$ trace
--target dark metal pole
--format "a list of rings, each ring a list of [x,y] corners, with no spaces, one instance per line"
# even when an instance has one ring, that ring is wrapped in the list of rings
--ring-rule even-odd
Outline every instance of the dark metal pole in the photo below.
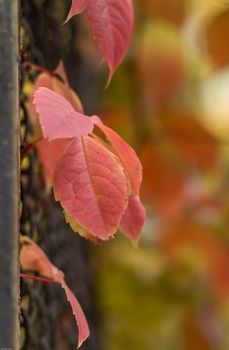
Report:
[[[18,245],[19,223],[19,189],[18,191],[19,167],[18,155],[19,145],[18,90],[18,67],[19,63],[18,44],[18,0],[0,0],[0,349],[11,349],[15,350],[19,349],[18,342]]]

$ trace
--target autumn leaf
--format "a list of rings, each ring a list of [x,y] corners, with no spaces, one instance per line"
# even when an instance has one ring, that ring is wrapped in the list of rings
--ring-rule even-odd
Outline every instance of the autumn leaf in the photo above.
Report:
[[[185,156],[186,161],[190,162],[192,165],[201,169],[206,169],[213,168],[216,164],[218,152],[218,145],[217,141],[200,123],[195,115],[191,115],[188,111],[175,111],[171,111],[165,112],[160,116],[160,120],[163,131],[167,137],[169,141],[171,141],[178,151]]]
[[[170,0],[169,2],[165,0],[145,0],[143,3],[143,9],[144,7],[147,14],[152,16],[154,20],[159,18],[169,23],[175,24],[179,26],[182,25],[185,18],[185,0]]]
[[[67,285],[64,279],[64,273],[57,268],[51,263],[46,255],[39,246],[27,237],[22,237],[21,242],[22,242],[22,246],[20,254],[20,260],[21,266],[23,271],[36,271],[41,275],[48,278],[54,282],[56,282],[60,284],[64,290],[67,298],[71,306],[78,328],[79,333],[78,342],[78,349],[82,344],[88,337],[90,333],[87,321],[83,311],[78,301],[72,292]]]
[[[35,244],[32,240],[27,237],[22,236],[21,239],[22,246],[20,254],[20,262],[22,266],[23,270],[30,270],[39,272],[40,275],[43,276],[53,279],[53,275],[56,268],[51,264],[46,255],[37,244]]]
[[[88,5],[89,1],[90,0],[72,0],[72,4],[67,18],[65,22],[65,23],[71,19],[74,16],[84,11]]]
[[[103,124],[98,116],[87,117],[76,112],[68,101],[62,96],[46,88],[41,88],[36,91],[34,103],[38,112],[44,135],[44,139],[37,143],[36,147],[44,167],[46,179],[50,185],[53,179],[55,197],[60,203],[64,209],[66,220],[74,231],[96,243],[101,240],[107,240],[115,235],[121,222],[123,231],[132,241],[136,242],[145,221],[144,209],[139,199],[128,201],[132,193],[139,194],[140,187],[142,180],[142,166],[134,150],[114,131]],[[94,133],[90,137],[85,135],[94,129],[94,124],[105,136],[108,143]],[[132,228],[135,222],[136,228]],[[129,202],[129,207],[126,211]]]
[[[82,105],[79,98],[75,92],[70,88],[62,60],[59,64],[53,73],[53,74],[46,72],[41,73],[36,79],[28,106],[30,117],[31,122],[33,126],[34,134],[38,140],[42,137],[42,133],[38,115],[37,115],[33,101],[33,96],[35,91],[41,87],[45,87],[50,89],[66,98],[69,101],[76,111],[82,114],[84,113]],[[43,139],[38,142],[35,142],[34,145],[39,155],[39,157],[44,169],[44,176],[46,183],[46,187],[49,188],[51,184],[53,174],[57,161],[65,149],[67,145],[70,141],[69,139],[56,139],[52,141],[48,141],[47,139]]]
[[[178,213],[180,213],[183,205],[183,200],[182,196],[185,178],[183,174],[176,167],[165,155],[162,151],[162,147],[159,145],[155,145],[152,143],[146,143],[142,148],[140,154],[140,159],[142,163],[144,171],[144,176],[142,186],[142,192],[143,198],[155,207],[156,206],[160,215],[164,218],[169,216],[170,219]]]
[[[43,166],[44,170],[44,175],[46,182],[48,188],[51,184],[56,164],[58,160],[63,153],[70,141],[69,139],[56,139],[52,141],[49,141],[45,139],[41,140],[35,144],[35,147],[38,153],[40,161]]]
[[[103,56],[108,64],[110,72],[109,78],[109,82],[114,71],[120,63],[129,46],[133,28],[133,20],[134,18],[132,0],[99,0],[77,1],[73,0],[71,9],[69,14],[67,20],[76,14],[80,13],[85,8],[94,37],[98,43]]]
[[[66,98],[71,104],[76,111],[82,114],[84,113],[82,104],[77,94],[71,88],[69,84],[64,65],[61,60],[57,67],[52,74],[47,72],[42,72],[36,79],[33,88],[31,96],[29,100],[29,104],[28,106],[30,115],[34,116],[36,114],[35,107],[33,103],[34,95],[35,91],[42,87],[45,87],[52,90],[57,93]]]
[[[62,61],[61,60],[54,72],[56,74],[50,77],[51,81],[51,83],[50,87],[46,86],[55,92],[58,93],[67,99],[71,104],[76,111],[82,114],[84,114],[84,110],[81,102],[78,96],[74,90],[72,90],[69,84],[66,72]],[[62,81],[59,81],[61,80],[56,77],[60,77]],[[41,87],[42,85],[38,86]]]
[[[138,38],[138,50],[136,56],[136,64],[139,86],[143,100],[143,108],[142,113],[147,113],[151,114],[156,108],[163,107],[178,94],[183,88],[185,80],[185,73],[184,60],[182,54],[181,44],[178,38],[168,25],[165,29],[162,24],[152,21],[148,21],[142,28],[141,34]]]
[[[79,348],[88,337],[90,334],[88,324],[82,309],[78,301],[66,283],[64,279],[65,278],[59,278],[59,282],[64,290],[67,298],[71,306],[74,315],[78,326],[79,334],[78,344],[77,348]]]
[[[130,195],[129,199],[128,206],[123,216],[120,224],[120,228],[123,233],[129,238],[133,241],[134,245],[138,245],[139,236],[143,228],[145,222],[146,216],[144,207],[141,202],[138,196]]]
[[[102,240],[97,237],[93,236],[88,230],[84,228],[72,217],[68,214],[66,210],[64,210],[65,219],[66,221],[70,226],[73,231],[77,233],[82,237],[89,240],[93,243],[95,244],[99,244],[101,241]]]
[[[228,38],[229,32],[229,12],[228,7],[225,11],[221,12],[214,16],[209,22],[206,29],[206,46],[210,57],[214,65],[217,69],[221,69],[228,66],[229,60]]]
[[[54,174],[54,191],[56,199],[59,201],[69,215],[84,229],[94,236],[102,240],[106,240],[114,235],[119,225],[128,203],[128,185],[126,175],[121,163],[118,158],[98,141],[88,136],[81,138],[74,138],[58,162]]]
[[[182,220],[176,224],[169,227],[165,228],[161,242],[166,254],[174,260],[177,255],[183,249],[188,247],[193,249],[196,253],[201,255],[205,263],[206,273],[213,290],[218,297],[221,298],[228,297],[229,293],[229,272],[228,251],[228,247],[213,235],[213,232],[200,224],[190,220]]]
[[[114,131],[97,120],[93,119],[93,121],[97,126],[105,135],[111,146],[114,153],[118,156],[122,163],[129,177],[132,186],[134,191],[139,194],[140,187],[142,180],[142,167],[141,163],[136,154],[133,148],[128,144]]]
[[[141,232],[145,223],[146,217],[145,209],[138,196],[130,195],[128,201],[128,205],[122,217],[120,224],[119,229],[126,237],[130,239],[135,247],[137,247]],[[70,216],[65,211],[65,218],[67,223],[69,224],[73,231],[79,233],[83,237],[90,240],[92,243],[96,244],[100,243],[100,239],[94,236],[88,231],[81,226]]]
[[[92,133],[93,128],[93,124],[89,117],[77,112],[69,102],[62,96],[47,88],[44,87],[37,90],[34,95],[34,102],[39,118],[42,129],[43,136],[45,139],[52,140],[60,138],[71,138],[81,136]]]

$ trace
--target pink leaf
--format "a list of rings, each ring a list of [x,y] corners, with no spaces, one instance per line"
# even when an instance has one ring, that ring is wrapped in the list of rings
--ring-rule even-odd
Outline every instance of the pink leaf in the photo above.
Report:
[[[40,275],[53,279],[53,273],[55,269],[54,265],[52,265],[48,258],[41,248],[30,239],[27,237],[23,236],[21,240],[22,246],[20,254],[20,261],[23,270],[27,270],[36,271],[40,273]]]
[[[46,255],[39,246],[27,237],[22,237],[22,246],[20,255],[20,259],[21,265],[23,270],[37,271],[43,276],[49,278],[55,282],[60,283],[65,292],[67,298],[71,306],[78,328],[79,335],[78,340],[78,349],[82,344],[88,337],[90,333],[87,321],[83,311],[78,301],[72,292],[67,285],[64,279],[64,274],[51,263]]]
[[[31,119],[30,120],[33,126],[33,130],[34,136],[38,139],[42,137],[42,133],[41,128],[34,104],[33,105],[34,93],[37,89],[41,87],[45,87],[50,89],[66,98],[71,104],[76,111],[83,114],[84,113],[82,105],[80,100],[76,93],[70,88],[64,66],[62,60],[58,65],[53,74],[46,72],[41,73],[37,78],[34,84],[31,95],[29,99],[28,108]],[[60,77],[61,79],[57,78]]]
[[[132,194],[129,198],[129,201],[127,209],[122,219],[120,224],[120,228],[125,235],[129,238],[135,243],[137,244],[139,239],[139,236],[143,228],[145,222],[146,216],[144,207],[141,202],[138,196],[133,196]]]
[[[115,132],[111,129],[100,122],[93,115],[93,121],[97,126],[97,127],[101,129],[107,138],[111,145],[114,151],[117,155],[121,161],[129,177],[131,183],[135,192],[139,195],[139,191],[142,180],[142,167],[141,163],[132,147],[128,144]]]
[[[78,96],[75,92],[76,91],[72,90],[69,84],[64,65],[62,61],[61,60],[54,72],[54,73],[61,77],[61,78],[63,82],[62,82],[55,76],[51,76],[51,82],[50,86],[45,86],[47,87],[66,98],[71,104],[76,111],[82,114],[84,113],[83,107],[81,102]],[[42,88],[42,85],[38,86]]]
[[[78,113],[83,113],[83,108],[81,103],[78,97],[74,91],[70,88],[64,66],[61,60],[53,75],[48,73],[49,72],[44,72],[38,76],[34,85],[32,96],[36,90],[41,87],[46,87],[61,95],[67,99],[75,109]],[[42,139],[41,141],[33,143],[39,155],[39,157],[44,169],[44,177],[46,182],[47,188],[49,188],[52,180],[53,173],[55,168],[56,162],[59,158],[70,141],[69,139],[58,139],[51,141],[45,140],[47,139]],[[37,139],[41,138],[42,134],[37,114],[36,115],[35,107],[32,103],[32,98],[30,98],[29,103],[29,112],[32,117],[31,120],[33,124],[34,133]],[[57,78],[59,76],[61,80]]]
[[[30,98],[29,103],[29,111],[32,115],[35,114],[35,107],[32,102],[33,98],[33,95],[36,90],[42,87],[45,87],[50,89],[66,98],[71,104],[76,111],[83,114],[83,108],[80,100],[76,93],[71,89],[68,81],[63,62],[61,61],[60,61],[57,67],[53,73],[53,74],[46,72],[41,73],[37,78],[34,85],[33,89],[32,98]],[[58,78],[60,76],[61,80]]]
[[[47,88],[43,87],[38,89],[35,93],[34,101],[41,125],[44,138],[51,140],[59,138],[71,138],[81,136],[92,133],[93,128],[93,124],[90,119],[90,118],[82,114],[78,113],[66,99],[60,95]]]
[[[95,38],[98,42],[102,53],[109,66],[110,72],[109,80],[110,80],[114,71],[120,63],[129,46],[133,28],[133,6],[131,0],[89,0],[88,5],[86,10],[93,33]]]
[[[71,306],[78,328],[79,333],[78,344],[78,349],[82,344],[88,337],[90,333],[87,321],[83,311],[78,301],[72,292],[67,285],[64,279],[65,278],[60,278],[59,281],[66,294],[68,300]]]
[[[37,116],[36,111],[36,109],[33,103],[34,96],[33,96],[36,90],[41,87],[51,88],[52,82],[52,78],[48,73],[44,72],[37,77],[37,78],[33,86],[32,92],[30,97],[29,99],[29,103],[28,108],[30,116],[35,117],[33,116]],[[34,120],[31,121],[34,123]],[[34,129],[37,129],[37,125],[36,128]],[[40,129],[40,126],[39,127]]]
[[[118,158],[98,141],[91,137],[86,136],[81,138],[74,138],[71,143],[57,163],[56,169],[54,175],[54,190],[56,199],[60,202],[70,217],[87,232],[93,236],[105,241],[115,234],[128,203],[128,187],[126,175],[122,166]]]
[[[45,140],[47,139],[43,139],[36,143],[35,144],[34,148],[35,147],[39,155],[40,161],[43,166],[44,170],[44,176],[46,181],[47,187],[49,187],[51,183],[57,161],[63,153],[70,141],[69,139],[58,139],[51,141]]]
[[[68,15],[66,20],[65,23],[69,21],[73,16],[78,14],[84,11],[88,5],[89,0],[72,0],[72,3],[71,8]]]
[[[90,240],[91,242],[95,244],[99,244],[101,241],[100,239],[92,235],[91,234],[91,233],[78,224],[77,221],[76,221],[64,210],[65,219],[66,221],[70,226],[72,230],[78,234],[86,239]]]
[[[102,120],[100,119],[101,118],[96,115],[92,115],[94,116],[91,116],[91,122],[92,120],[93,124],[98,125],[99,124],[103,124]]]

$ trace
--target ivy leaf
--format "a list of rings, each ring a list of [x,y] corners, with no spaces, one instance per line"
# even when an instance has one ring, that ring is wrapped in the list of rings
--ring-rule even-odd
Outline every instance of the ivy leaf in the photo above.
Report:
[[[77,94],[71,88],[69,84],[64,65],[61,60],[58,65],[53,74],[47,72],[43,72],[37,77],[35,82],[33,88],[31,96],[29,100],[29,104],[28,106],[30,115],[32,116],[36,115],[35,107],[33,103],[33,96],[36,90],[42,87],[45,87],[61,95],[67,99],[71,104],[76,111],[82,114],[84,113],[82,104]]]
[[[93,115],[92,120],[98,128],[100,128],[105,135],[111,146],[114,151],[121,161],[129,177],[132,186],[134,191],[139,194],[140,187],[142,180],[142,165],[133,148],[122,139],[118,134],[108,127],[103,124],[98,117],[94,116]]]
[[[45,253],[44,253],[40,247],[29,238],[24,236],[22,236],[21,240],[22,246],[20,254],[20,261],[23,270],[28,270],[35,271],[39,272],[40,275],[53,279],[53,272],[55,269],[54,265],[52,265]]]
[[[87,9],[87,13],[94,37],[98,42],[101,51],[108,64],[110,72],[109,81],[111,78],[113,73],[121,61],[129,46],[133,28],[133,8],[131,0],[90,0]]]
[[[86,135],[92,132],[93,128],[93,124],[89,117],[77,112],[69,102],[62,96],[47,88],[43,87],[37,90],[34,95],[34,103],[36,107],[36,112],[38,113],[44,139],[52,140],[60,138],[71,138]]]
[[[72,217],[64,210],[65,219],[68,224],[70,225],[71,229],[82,237],[89,240],[93,243],[95,244],[99,244],[101,241],[100,239],[94,236],[88,231],[77,223],[77,221],[75,221],[73,217]]]
[[[89,334],[89,329],[88,324],[82,309],[78,301],[66,283],[64,279],[60,277],[58,281],[61,285],[65,292],[67,298],[70,304],[77,323],[79,334],[78,344],[77,348],[79,348],[88,337],[90,333]]]
[[[37,78],[34,85],[33,90],[32,97],[36,90],[42,87],[45,87],[50,89],[66,98],[71,104],[77,112],[83,114],[83,107],[79,98],[75,92],[70,88],[64,66],[62,60],[58,65],[53,74],[46,72],[41,73]],[[56,163],[59,158],[64,151],[67,145],[71,141],[68,139],[54,139],[53,141],[49,141],[45,138],[34,144],[39,156],[44,169],[44,176],[46,183],[46,187],[50,189],[52,178]],[[32,103],[32,99],[30,97],[28,106],[32,124],[35,136],[39,139],[42,137],[42,134],[38,116],[36,113],[34,104]],[[57,78],[60,76],[61,80]]]
[[[146,218],[145,210],[138,196],[132,195],[130,195],[127,209],[121,220],[120,227],[121,231],[129,238],[133,241],[133,243],[137,246],[139,238],[139,236],[143,228]]]
[[[65,23],[69,21],[72,17],[83,12],[86,8],[88,6],[89,0],[72,0],[72,4],[68,15],[66,20]]]
[[[115,234],[128,204],[128,184],[126,175],[121,163],[118,158],[97,140],[89,136],[85,136],[81,138],[74,138],[57,163],[54,175],[54,191],[56,199],[60,202],[68,215],[87,232],[91,235],[102,240],[107,240]]]
[[[36,271],[41,275],[50,279],[54,282],[60,283],[65,292],[67,298],[71,306],[78,328],[79,333],[78,342],[78,349],[82,344],[88,337],[90,333],[87,321],[83,311],[78,301],[72,292],[67,285],[64,279],[64,273],[57,268],[51,263],[46,255],[39,246],[27,237],[23,237],[21,241],[22,245],[20,256],[20,260],[21,264],[23,270]]]
[[[49,188],[51,184],[56,164],[59,158],[60,158],[67,146],[71,141],[68,139],[56,139],[52,141],[49,141],[45,139],[41,140],[35,144],[35,147],[39,155],[40,161],[43,166],[44,175],[46,182],[47,188]]]
[[[49,76],[50,80],[50,86],[46,86],[41,84],[39,87],[40,87],[44,86],[49,88],[55,92],[58,93],[64,97],[69,101],[76,111],[82,114],[84,114],[84,110],[81,102],[78,96],[74,90],[72,90],[69,84],[66,72],[62,61],[60,61],[57,67],[54,72],[56,74],[53,76]],[[56,77],[59,76],[62,80],[62,82]]]
[[[89,20],[94,37],[98,43],[103,56],[108,64],[110,72],[109,78],[109,82],[114,71],[120,63],[128,48],[132,34],[134,17],[133,5],[131,0],[87,0],[87,6],[80,6],[79,1],[72,1],[72,7],[67,20],[75,14],[82,12],[82,8],[86,8],[86,12]],[[76,10],[73,11],[73,6]]]

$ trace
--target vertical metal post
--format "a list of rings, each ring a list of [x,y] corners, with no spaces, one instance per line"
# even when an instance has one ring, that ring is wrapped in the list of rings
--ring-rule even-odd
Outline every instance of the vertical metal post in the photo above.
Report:
[[[15,350],[19,349],[18,342],[18,264],[19,206],[19,160],[19,141],[18,92],[18,68],[19,62],[18,43],[19,39],[18,28],[18,0],[0,0],[0,349],[11,349]]]

